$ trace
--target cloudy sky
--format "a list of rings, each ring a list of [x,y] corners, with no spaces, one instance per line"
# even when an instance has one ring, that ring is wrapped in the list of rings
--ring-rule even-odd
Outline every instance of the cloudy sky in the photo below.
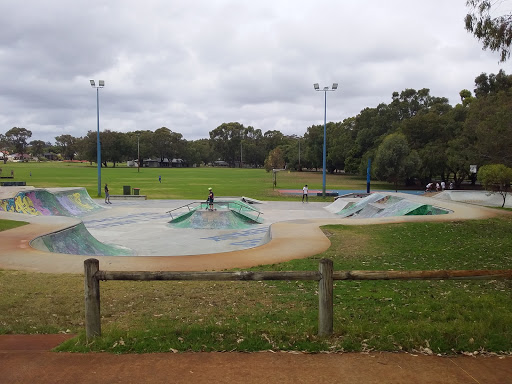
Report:
[[[106,1],[86,0],[2,0],[0,6],[0,134],[14,127],[25,127],[33,132],[32,140],[54,141],[55,135],[68,134],[79,137],[96,128],[96,92],[89,84],[89,79],[105,80],[105,88],[100,89],[100,129],[117,131],[152,130],[165,126],[191,140],[208,137],[209,132],[225,122],[239,122],[263,131],[279,130],[285,134],[303,135],[310,125],[323,124],[324,92],[314,92],[313,83],[318,82],[322,88],[338,81],[338,91],[327,93],[327,121],[338,121],[357,115],[363,108],[391,102],[391,92],[411,88],[430,88],[432,96],[447,97],[453,106],[459,102],[459,90],[474,88],[474,78],[482,72],[496,73],[502,68],[510,74],[509,64],[498,64],[498,54],[481,50],[481,44],[464,30],[465,0],[310,0],[110,0]]]

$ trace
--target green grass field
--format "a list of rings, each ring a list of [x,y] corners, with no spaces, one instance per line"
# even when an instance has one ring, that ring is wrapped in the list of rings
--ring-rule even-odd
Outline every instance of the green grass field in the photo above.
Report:
[[[141,168],[139,173],[136,168],[128,168],[124,166],[102,168],[102,195],[104,183],[108,183],[111,194],[123,194],[123,186],[129,186],[133,188],[140,188],[140,193],[146,195],[151,199],[204,199],[208,193],[208,187],[212,187],[217,196],[246,196],[258,199],[274,200],[278,199],[285,200],[290,197],[281,196],[273,189],[272,174],[262,169],[241,169],[208,167],[194,168]],[[43,163],[9,163],[3,166],[3,175],[10,175],[10,169],[14,170],[14,181],[23,181],[36,187],[86,187],[91,197],[96,197],[98,189],[97,167],[84,163],[47,162]],[[294,172],[282,171],[277,174],[277,189],[301,189],[306,184],[312,189],[322,189],[322,172]],[[326,182],[327,189],[366,190],[366,179],[362,177],[338,174],[327,175]],[[387,183],[378,182],[371,185],[373,189],[384,189],[391,190],[393,186]],[[163,182],[157,181],[160,175]]]
[[[59,350],[125,353],[182,351],[229,351],[286,350],[315,352],[322,351],[403,351],[448,354],[479,351],[506,354],[512,353],[512,282],[499,280],[463,281],[337,281],[334,290],[334,334],[326,339],[317,337],[318,296],[316,283],[298,281],[278,282],[101,282],[102,336],[89,343],[85,341],[84,326],[83,277],[78,275],[59,275],[0,270],[0,334],[69,332],[78,333],[78,337],[66,342]],[[432,223],[411,223],[363,226],[327,226],[323,228],[332,245],[326,252],[304,259],[252,268],[256,270],[317,270],[319,259],[326,257],[332,259],[336,270],[512,269],[512,215],[505,210],[503,215],[494,219]],[[189,176],[192,198],[200,198],[204,189],[211,185],[223,195],[242,195],[279,198],[272,194],[271,176],[260,170],[207,169],[195,169],[201,177]],[[80,185],[66,182],[68,173],[75,180],[87,179],[94,184],[95,169],[62,166],[42,171],[54,174],[50,179],[59,186]],[[298,188],[306,182],[313,188],[321,187],[321,174],[281,172],[278,176],[278,188]],[[254,189],[254,195],[239,186],[221,189],[226,180],[240,183],[241,175],[252,175],[244,186]],[[364,180],[339,176],[343,186],[364,185]],[[133,169],[111,170],[121,184],[128,181],[120,176],[131,174]],[[158,173],[142,171],[147,179],[145,188],[157,181]],[[182,170],[172,170],[162,176],[176,179]],[[185,185],[175,194],[182,198],[187,189]],[[182,183],[187,179],[183,171]]]
[[[0,232],[3,231],[21,226],[28,224],[26,222],[7,220],[0,220]]]

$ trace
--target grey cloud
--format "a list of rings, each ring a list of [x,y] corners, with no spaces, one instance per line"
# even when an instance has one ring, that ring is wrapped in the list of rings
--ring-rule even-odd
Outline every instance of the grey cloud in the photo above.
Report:
[[[23,126],[33,131],[33,139],[52,140],[64,132],[79,136],[96,129],[96,94],[89,84],[89,79],[104,79],[107,85],[100,92],[101,129],[126,131],[138,129],[155,129],[166,126],[190,139],[208,138],[208,132],[224,122],[237,121],[264,131],[278,129],[287,134],[303,134],[309,125],[323,123],[323,95],[313,90],[312,83],[319,82],[323,87],[338,81],[340,89],[328,95],[328,119],[338,121],[356,115],[364,108],[390,102],[392,92],[410,88],[430,88],[433,95],[448,97],[453,105],[459,101],[458,92],[464,88],[472,90],[474,78],[481,72],[497,73],[500,68],[497,55],[482,51],[479,43],[464,31],[462,20],[466,10],[463,2],[432,1],[419,3],[402,0],[379,1],[375,0],[350,1],[320,0],[315,2],[262,0],[257,2],[217,1],[103,0],[63,2],[58,0],[16,2],[8,0],[0,3],[0,75],[3,80],[0,90],[0,134],[14,126]]]

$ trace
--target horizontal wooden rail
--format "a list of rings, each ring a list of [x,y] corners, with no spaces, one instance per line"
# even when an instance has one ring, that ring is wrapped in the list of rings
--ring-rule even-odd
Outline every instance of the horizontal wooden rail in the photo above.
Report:
[[[415,271],[376,271],[354,270],[352,271],[335,271],[333,274],[333,280],[413,280],[456,279],[482,279],[486,280],[493,279],[508,279],[512,278],[512,270],[437,270]]]
[[[155,272],[143,271],[99,271],[99,261],[95,259],[88,259],[84,261],[85,281],[85,299],[86,335],[87,339],[101,335],[100,310],[100,281],[115,280],[147,281],[247,281],[282,280],[292,281],[305,280],[318,281],[319,312],[318,319],[318,334],[322,336],[333,334],[333,280],[426,280],[441,279],[445,280],[454,279],[512,279],[512,270],[442,270],[420,271],[366,271],[362,270],[344,271],[333,271],[333,261],[326,259],[319,260],[319,271],[260,271],[210,272],[184,272],[162,271]]]
[[[306,280],[319,281],[321,277],[320,272],[312,271],[300,272],[302,271],[277,271],[263,272],[253,271],[223,272],[172,272],[162,271],[158,272],[104,271],[98,271],[96,278],[100,280],[126,280],[149,281],[155,280],[172,281],[252,281],[275,280]]]

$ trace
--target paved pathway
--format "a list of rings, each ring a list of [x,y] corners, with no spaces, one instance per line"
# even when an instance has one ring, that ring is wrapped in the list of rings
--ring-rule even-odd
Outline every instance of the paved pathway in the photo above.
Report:
[[[332,383],[427,384],[461,384],[472,383],[503,384],[512,383],[512,357],[444,357],[417,355],[402,353],[376,353],[316,354],[259,352],[255,353],[177,353],[131,354],[119,355],[103,353],[58,353],[48,351],[72,335],[0,335],[0,380],[1,384],[22,383],[52,384],[57,383],[127,383],[241,383]]]

